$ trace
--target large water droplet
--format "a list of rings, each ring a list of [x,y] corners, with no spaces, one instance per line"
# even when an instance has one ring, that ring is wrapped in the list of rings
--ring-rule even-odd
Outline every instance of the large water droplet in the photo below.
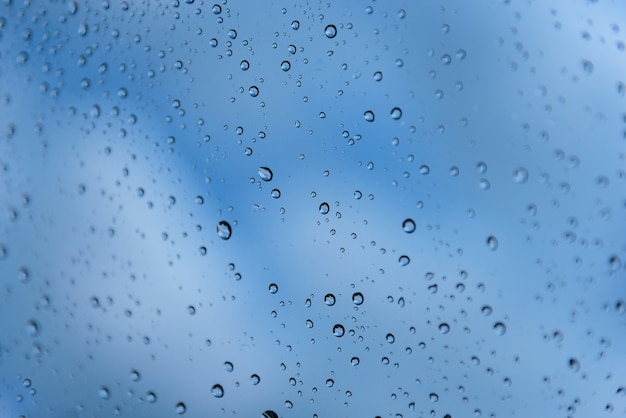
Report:
[[[290,70],[291,65],[289,61],[286,60],[282,62],[280,68],[281,66],[281,70],[286,72]]]
[[[326,294],[324,298],[324,302],[329,306],[333,306],[334,305],[336,300],[334,295],[330,293],[328,294]]]
[[[218,398],[222,398],[224,395],[224,391],[221,385],[217,384],[216,384],[211,388],[211,392],[214,397]]]
[[[251,86],[248,91],[250,96],[253,97],[257,97],[259,93],[259,91],[258,87],[254,86]]]
[[[373,122],[375,118],[374,113],[370,110],[366,111],[365,111],[363,115],[365,120],[369,122]]]
[[[336,26],[335,26],[331,24],[329,25],[327,25],[324,31],[325,36],[328,38],[332,39],[333,38],[337,35],[337,31]]]
[[[389,333],[386,336],[386,341],[391,344],[393,344],[395,341],[395,336],[393,334]]]
[[[435,393],[430,393],[429,398],[430,401],[434,403],[439,401],[439,396]]]
[[[439,330],[442,334],[446,334],[449,333],[450,329],[450,326],[446,323],[441,323],[438,328]]]
[[[224,240],[228,240],[231,236],[232,235],[232,231],[231,227],[229,223],[225,221],[220,221],[217,225],[217,233],[220,238]]]
[[[276,294],[278,291],[278,287],[275,283],[271,283],[268,288],[269,292],[272,294]]]
[[[277,414],[277,413],[271,410],[266,410],[268,411],[263,412],[263,418],[279,418]]]
[[[403,255],[401,256],[400,256],[398,261],[400,265],[401,266],[403,267],[408,265],[410,263],[410,259],[408,256],[404,255]]]
[[[345,333],[345,328],[340,324],[335,324],[333,328],[333,335],[335,335],[337,337],[342,337]]]
[[[245,71],[249,69],[250,65],[248,61],[246,60],[242,60],[240,64],[240,66],[241,70]]]
[[[260,382],[260,378],[257,374],[253,374],[250,376],[250,380],[253,385],[258,385]]]
[[[270,168],[266,167],[259,167],[258,172],[259,177],[264,181],[267,181],[265,182],[271,181],[273,177],[273,173]]]

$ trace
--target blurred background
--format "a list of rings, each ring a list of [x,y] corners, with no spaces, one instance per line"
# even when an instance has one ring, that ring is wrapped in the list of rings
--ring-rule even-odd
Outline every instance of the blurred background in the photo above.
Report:
[[[319,2],[51,0],[3,0],[0,10],[0,415],[4,417],[215,417],[219,416],[294,417],[593,417],[626,415],[626,36],[626,9],[621,1],[381,1]]]

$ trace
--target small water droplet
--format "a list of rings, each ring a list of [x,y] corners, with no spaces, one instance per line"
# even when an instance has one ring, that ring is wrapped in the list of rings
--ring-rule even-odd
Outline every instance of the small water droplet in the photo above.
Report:
[[[335,304],[336,300],[334,295],[330,293],[325,295],[324,300],[325,304],[329,306],[333,306]]]
[[[325,215],[329,213],[330,208],[328,203],[324,202],[320,204],[319,209],[320,214]]]
[[[497,238],[494,236],[489,236],[486,241],[488,249],[491,251],[496,251],[498,248],[499,244]]]
[[[150,391],[146,393],[146,400],[150,403],[154,403],[157,401],[157,397],[155,393]]]
[[[594,69],[594,65],[590,60],[586,60],[586,59],[582,61],[582,66],[584,71],[588,74],[589,74],[593,73]]]
[[[416,228],[416,224],[415,223],[412,219],[408,218],[403,221],[402,226],[404,232],[408,233],[412,233],[414,232]]]
[[[269,292],[272,294],[276,294],[278,291],[278,287],[275,283],[271,283],[268,288]]]
[[[449,333],[450,329],[450,326],[446,323],[441,323],[438,328],[440,332],[440,333],[445,334]]]
[[[225,362],[224,363],[224,367],[227,372],[232,372],[234,370],[234,366],[232,362],[227,361]]]
[[[141,376],[139,372],[138,371],[133,369],[130,373],[130,377],[131,381],[136,382],[140,380],[141,378]]]
[[[526,168],[522,167],[519,167],[514,170],[513,175],[513,181],[519,184],[523,184],[527,182],[529,175],[529,174]]]
[[[282,62],[280,68],[281,66],[281,70],[286,72],[290,70],[291,65],[289,61],[286,60]]]
[[[496,335],[501,336],[505,334],[506,332],[506,327],[504,323],[500,322],[496,322],[493,326],[493,329],[496,334]]]
[[[439,401],[439,396],[435,393],[430,393],[429,398],[430,401],[434,403]]]
[[[263,412],[263,418],[279,418],[278,415],[278,414],[271,410],[266,410],[268,411]]]
[[[254,86],[251,86],[248,90],[249,95],[252,97],[257,97],[259,93],[259,91],[258,87]]]
[[[380,71],[376,71],[373,75],[374,80],[377,81],[381,81],[383,78],[383,73]]]
[[[293,20],[291,24],[291,28],[294,30],[298,30],[300,26],[300,22],[296,20]]]
[[[325,381],[327,387],[333,387],[334,383],[334,380],[332,379],[327,379],[326,382]]]
[[[249,69],[250,65],[248,61],[246,60],[242,60],[240,64],[240,66],[241,70],[246,71]]]
[[[26,330],[27,334],[32,337],[36,337],[40,335],[40,330],[39,326],[37,322],[31,319],[27,321]]]
[[[485,316],[487,316],[491,315],[493,311],[492,307],[488,305],[484,305],[481,309],[481,313]]]
[[[175,413],[180,415],[185,414],[186,410],[186,406],[183,402],[179,402],[175,407]]]
[[[105,386],[101,386],[98,391],[98,396],[102,399],[110,399],[110,390]]]
[[[402,116],[402,110],[398,107],[394,107],[391,111],[390,115],[392,119],[397,120],[399,120]]]
[[[351,360],[351,364],[352,366],[356,366],[360,363],[360,359],[357,357],[352,357]]]
[[[373,122],[375,118],[374,113],[370,110],[366,111],[365,110],[363,117],[364,115],[364,119],[369,122]]]
[[[250,380],[253,385],[258,385],[260,382],[260,378],[257,374],[253,374],[250,376]]]
[[[335,324],[333,328],[333,335],[335,335],[337,337],[342,337],[345,333],[345,328],[340,324]]]
[[[232,233],[232,229],[229,223],[225,221],[220,221],[217,225],[217,233],[220,238],[224,240],[228,240],[231,237]]]
[[[224,391],[221,385],[217,384],[216,384],[211,388],[211,392],[214,397],[218,398],[222,398],[224,395]]]
[[[581,366],[579,360],[573,357],[571,357],[568,361],[568,365],[570,369],[574,372],[578,372],[579,371]]]
[[[408,256],[404,255],[403,255],[401,256],[400,256],[398,261],[400,265],[401,266],[403,267],[408,265],[410,263],[410,259]]]
[[[395,341],[395,336],[393,334],[389,333],[386,336],[386,341],[391,344],[393,344]]]
[[[271,181],[273,177],[273,173],[271,169],[267,167],[259,167],[258,172],[258,174],[261,179],[262,180],[267,182]]]
[[[324,31],[324,33],[326,37],[331,39],[335,37],[337,34],[337,29],[335,25],[329,24],[331,25],[327,25]]]
[[[352,296],[352,300],[355,305],[359,305],[363,304],[364,300],[364,297],[362,293],[360,292],[355,292]]]

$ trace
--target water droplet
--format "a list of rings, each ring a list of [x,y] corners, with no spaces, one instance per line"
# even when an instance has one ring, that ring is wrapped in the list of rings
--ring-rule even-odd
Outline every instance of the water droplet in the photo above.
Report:
[[[277,414],[277,413],[273,412],[275,411],[268,410],[262,413],[263,417],[264,418],[279,418]]]
[[[501,336],[505,334],[506,332],[506,327],[504,323],[500,322],[496,322],[493,326],[493,329],[496,334],[496,335]]]
[[[373,122],[375,118],[374,114],[371,110],[367,110],[369,111],[364,112],[364,119],[369,122]]]
[[[269,292],[272,294],[276,294],[278,291],[278,287],[275,283],[271,283],[268,288]]]
[[[391,114],[391,118],[395,120],[399,120],[402,116],[402,110],[398,107],[394,107],[391,111],[390,116]]]
[[[352,296],[352,300],[355,305],[361,305],[364,301],[364,297],[362,293],[360,292],[355,292]]]
[[[527,182],[529,175],[529,174],[526,168],[522,167],[519,167],[514,170],[513,175],[513,181],[519,184],[523,184]]]
[[[568,365],[570,369],[574,372],[578,372],[579,371],[581,366],[579,360],[573,357],[571,357],[568,361]]]
[[[594,69],[594,64],[590,61],[585,59],[585,60],[582,61],[582,66],[584,71],[588,74],[589,74],[593,73]]]
[[[414,232],[416,228],[416,224],[415,223],[412,219],[408,218],[403,221],[402,226],[404,232],[408,233],[412,233]]]
[[[232,231],[231,227],[229,223],[225,221],[220,221],[217,225],[217,233],[220,238],[224,240],[228,240],[231,236],[232,235]]]
[[[446,334],[449,333],[450,329],[450,326],[446,323],[441,323],[438,328],[439,330],[442,334]]]
[[[298,30],[300,26],[300,22],[296,20],[293,20],[291,24],[291,28],[294,30]]]
[[[270,168],[266,167],[259,167],[258,172],[258,174],[261,179],[262,180],[267,182],[271,181],[273,177],[273,173]]]
[[[335,304],[336,300],[334,295],[330,293],[328,294],[326,294],[324,298],[324,302],[329,306],[333,306]]]
[[[186,410],[186,406],[183,402],[179,402],[175,407],[175,412],[180,415],[185,414]]]
[[[403,255],[401,256],[400,256],[398,261],[400,265],[401,266],[403,267],[408,265],[410,263],[410,259],[408,256],[404,255]]]
[[[352,357],[351,360],[351,364],[352,366],[356,366],[360,363],[360,359],[357,357]]]
[[[376,71],[373,75],[374,80],[377,81],[381,81],[383,78],[383,73],[380,71]]]
[[[496,251],[498,248],[498,242],[497,238],[493,236],[489,236],[486,241],[488,249],[491,251]]]
[[[98,396],[102,399],[110,399],[110,390],[105,386],[101,386],[98,391]]]
[[[481,309],[481,313],[485,316],[487,316],[491,315],[493,311],[492,307],[488,305],[484,305]]]
[[[39,336],[40,330],[39,326],[36,321],[32,320],[28,320],[30,321],[27,321],[26,330],[27,334],[32,337],[36,337]]]
[[[250,65],[248,61],[246,60],[242,60],[240,64],[240,66],[241,70],[245,71],[249,69]]]
[[[327,379],[326,382],[325,381],[327,387],[333,387],[334,383],[334,380],[332,379]]]
[[[609,268],[612,271],[617,271],[621,269],[622,265],[621,259],[616,255],[612,255],[608,260]]]
[[[279,189],[273,189],[271,192],[271,197],[277,199],[281,197],[281,193]]]
[[[214,4],[212,7],[212,13],[218,15],[216,14],[220,14],[222,11],[222,9],[220,5],[218,4]]]
[[[341,337],[345,334],[345,330],[343,326],[340,324],[335,324],[333,328],[333,335],[335,335],[337,337]]]
[[[157,401],[157,397],[155,393],[153,392],[147,392],[146,396],[146,400],[150,403],[154,403]]]
[[[230,39],[236,39],[237,35],[237,34],[236,30],[232,29],[228,31],[228,35]]]
[[[429,398],[430,401],[434,403],[439,401],[439,396],[435,393],[430,393]]]
[[[140,380],[141,378],[140,373],[136,370],[132,369],[130,373],[130,377],[131,381],[136,382]]]
[[[386,341],[391,344],[393,344],[395,341],[395,336],[393,334],[389,333],[386,336]]]
[[[320,204],[319,208],[319,212],[323,215],[325,215],[329,213],[330,208],[328,204],[329,203],[324,202]]]
[[[224,367],[227,372],[232,372],[234,369],[233,363],[227,361],[224,363]]]
[[[286,60],[281,63],[281,70],[285,72],[290,70],[291,65],[289,61]]]
[[[253,374],[250,376],[250,380],[253,385],[258,385],[260,382],[260,378],[257,374]]]
[[[253,97],[257,97],[259,93],[259,91],[258,87],[254,86],[251,86],[248,91],[250,96]]]
[[[224,391],[221,385],[217,384],[216,384],[211,388],[211,392],[214,397],[218,398],[222,398],[224,395]]]

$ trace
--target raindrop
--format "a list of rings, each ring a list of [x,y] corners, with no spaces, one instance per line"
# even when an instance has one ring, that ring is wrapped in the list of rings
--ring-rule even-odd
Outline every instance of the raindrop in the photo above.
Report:
[[[40,331],[38,324],[34,320],[31,320],[27,321],[26,331],[28,335],[32,337],[36,337],[39,335]]]
[[[139,372],[136,370],[131,370],[130,375],[130,377],[131,381],[135,382],[139,381],[141,377]]]
[[[246,60],[242,60],[240,64],[240,66],[241,70],[245,71],[249,69],[250,65],[248,61]]]
[[[498,248],[498,242],[497,238],[493,236],[489,236],[486,241],[488,249],[491,251],[496,251]]]
[[[329,213],[330,208],[328,203],[324,202],[320,204],[319,208],[319,212],[323,215],[325,215]]]
[[[291,65],[289,61],[286,60],[281,63],[281,67],[282,71],[289,71]]]
[[[481,313],[485,316],[487,316],[491,315],[493,311],[492,307],[488,305],[484,305],[481,309]]]
[[[229,223],[225,221],[220,221],[217,225],[217,233],[220,238],[224,240],[228,240],[231,236],[232,235],[232,231],[231,227]]]
[[[439,401],[439,396],[435,393],[430,393],[429,398],[430,401],[434,403]]]
[[[594,69],[594,65],[591,61],[587,60],[583,60],[582,63],[583,70],[588,74],[589,74],[593,73]]]
[[[280,198],[281,194],[280,190],[278,189],[273,189],[271,192],[271,197],[276,199]]]
[[[300,26],[300,22],[296,20],[293,20],[291,24],[291,28],[294,30],[298,30]]]
[[[333,335],[335,335],[337,337],[341,337],[345,334],[345,330],[343,326],[340,324],[335,324],[333,328]]]
[[[175,407],[175,412],[180,415],[185,414],[186,410],[186,406],[183,402],[179,402]]]
[[[395,120],[399,120],[402,116],[402,110],[398,107],[394,107],[391,111],[390,116],[391,114],[391,118]]]
[[[576,360],[578,359],[571,357],[568,361],[568,365],[570,369],[574,372],[578,372],[579,371],[581,366],[579,360]]]
[[[408,218],[403,221],[402,226],[404,232],[408,233],[412,233],[414,232],[416,228],[416,224],[415,223],[412,219]]]
[[[389,333],[386,336],[386,341],[391,344],[393,344],[395,341],[395,336],[393,334]]]
[[[326,37],[331,39],[335,37],[337,34],[337,30],[335,26],[331,24],[332,25],[327,25],[324,31],[324,33]]]
[[[367,110],[369,111],[364,112],[364,119],[369,122],[373,122],[375,118],[374,114],[371,110]]]
[[[251,86],[248,91],[249,95],[252,97],[257,97],[259,93],[259,91],[258,87],[254,86]]]
[[[234,367],[232,363],[228,361],[227,360],[224,364],[224,367],[227,372],[232,372],[234,369]]]
[[[400,265],[401,266],[403,267],[408,265],[410,263],[410,259],[408,256],[404,255],[403,255],[401,256],[400,256],[398,261]]]
[[[278,291],[278,287],[275,283],[271,283],[268,288],[269,292],[272,294],[276,294]]]
[[[360,305],[364,302],[364,298],[363,294],[359,292],[355,292],[352,296],[352,300],[355,305]]]
[[[195,315],[196,311],[195,307],[191,305],[187,307],[187,313],[192,316]]]
[[[147,392],[146,396],[146,400],[150,403],[154,403],[157,401],[157,397],[155,393],[150,391],[151,392]]]
[[[506,327],[504,323],[500,322],[496,322],[493,326],[493,329],[496,334],[496,335],[501,336],[505,334],[506,332]]]
[[[217,15],[218,13],[219,15],[222,11],[222,9],[220,5],[218,4],[214,4],[212,7],[212,12]]]
[[[268,410],[262,413],[263,417],[264,418],[279,418],[277,414],[277,413],[273,412],[275,411]]]
[[[329,306],[333,306],[334,305],[336,300],[334,295],[330,293],[328,294],[326,294],[324,298],[324,302]]]
[[[273,173],[270,168],[266,167],[259,167],[258,172],[258,174],[261,179],[262,180],[267,182],[271,181],[273,177]]]
[[[98,391],[98,396],[102,399],[110,399],[110,390],[105,386],[101,386]]]
[[[334,383],[334,380],[332,379],[327,379],[326,382],[325,381],[327,387],[333,387]]]
[[[352,357],[351,360],[351,364],[352,366],[356,366],[360,363],[360,359],[357,357]]]
[[[258,376],[259,375],[253,374],[250,376],[250,380],[253,385],[258,385],[260,382],[260,377]]]
[[[232,29],[228,31],[228,35],[230,39],[236,39],[237,35],[237,34],[236,30]]]
[[[224,395],[224,391],[221,385],[217,384],[216,384],[211,388],[211,392],[214,397],[218,398],[222,398]]]
[[[514,170],[513,175],[513,181],[519,184],[523,184],[527,182],[529,174],[526,168],[522,167],[519,167]]]
[[[376,71],[373,76],[375,81],[381,81],[383,78],[383,73],[380,71]]]
[[[449,333],[450,329],[450,326],[446,323],[441,323],[438,328],[439,328],[439,330],[442,334],[446,334]]]

